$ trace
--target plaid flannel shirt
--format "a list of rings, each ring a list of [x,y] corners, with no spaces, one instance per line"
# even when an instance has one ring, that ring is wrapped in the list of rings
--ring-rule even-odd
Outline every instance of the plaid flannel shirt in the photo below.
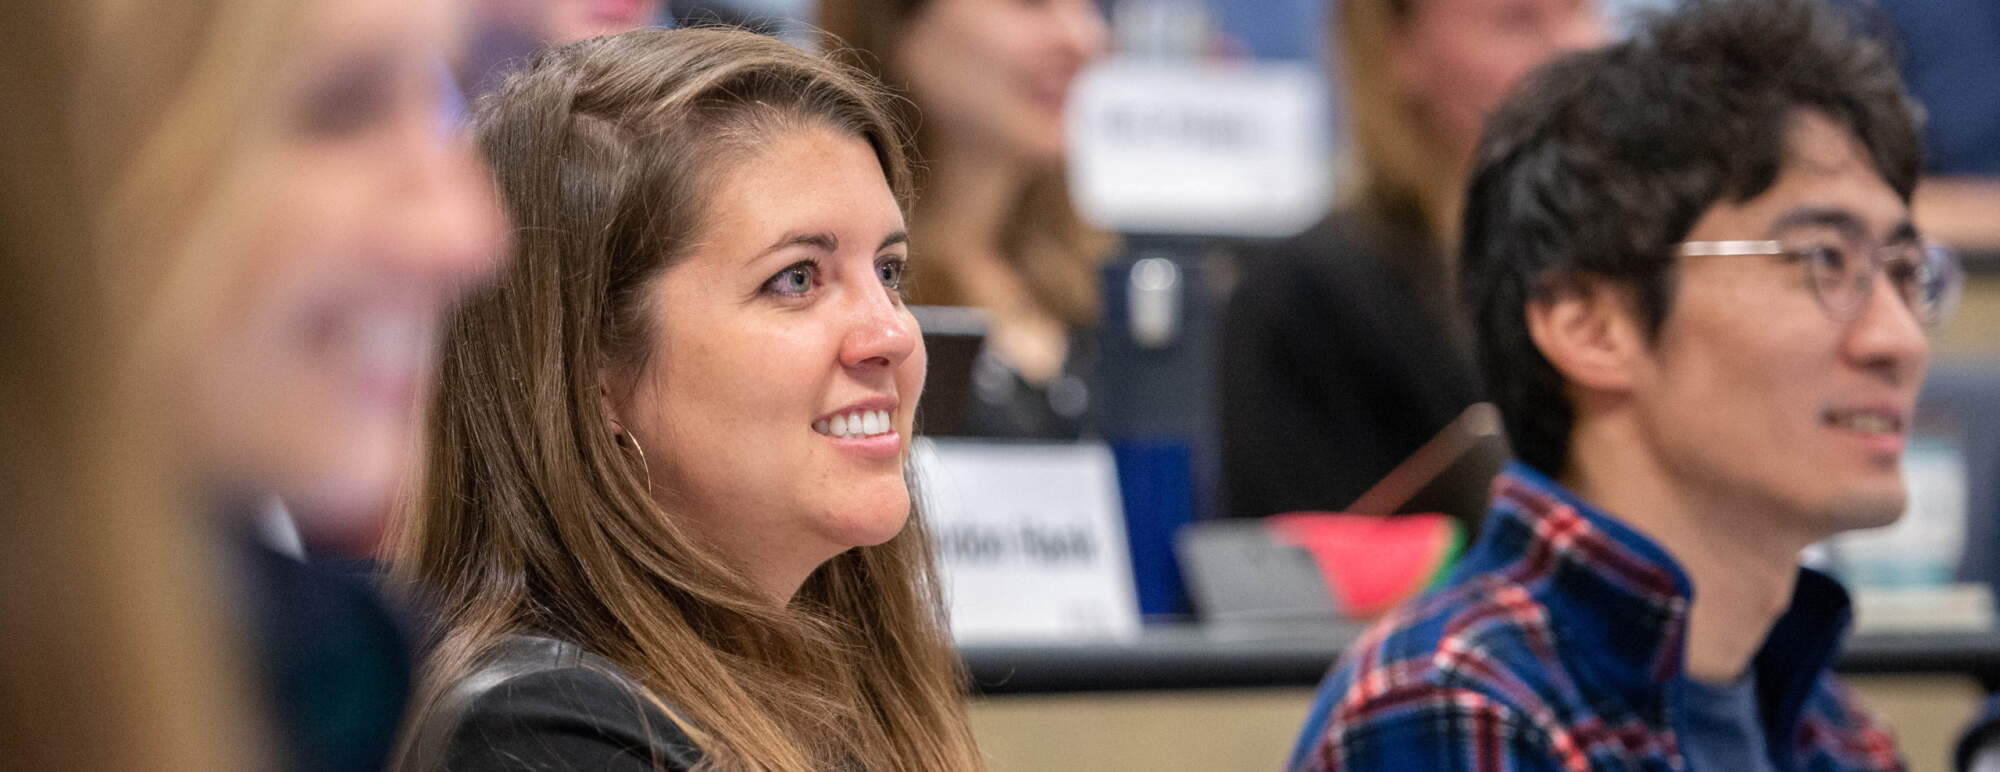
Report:
[[[1494,483],[1494,500],[1481,538],[1444,586],[1392,612],[1359,640],[1323,685],[1290,763],[1295,770],[1681,770],[1688,766],[1676,733],[1691,586],[1679,567],[1660,547],[1523,464],[1514,464]],[[1892,739],[1852,705],[1828,672],[1851,617],[1846,593],[1830,577],[1802,568],[1790,608],[1777,622],[1753,661],[1766,737],[1777,770],[1902,770]]]

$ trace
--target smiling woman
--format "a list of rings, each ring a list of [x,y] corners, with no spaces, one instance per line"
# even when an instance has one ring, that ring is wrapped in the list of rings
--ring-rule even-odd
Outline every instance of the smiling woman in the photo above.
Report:
[[[911,427],[926,367],[920,334],[901,296],[907,253],[903,199],[908,177],[900,137],[866,78],[765,37],[725,30],[642,30],[556,49],[510,80],[479,114],[478,134],[517,226],[514,258],[494,288],[472,299],[450,321],[421,491],[397,550],[398,570],[441,611],[441,648],[429,667],[406,769],[567,768],[594,769],[951,770],[978,767],[959,697],[961,673],[944,636],[929,546],[906,479]]]
[[[1086,0],[820,0],[818,21],[830,34],[830,55],[869,70],[908,99],[895,102],[915,129],[914,143],[923,164],[912,229],[925,260],[924,280],[913,296],[919,304],[975,306],[985,312],[989,334],[979,364],[999,378],[986,378],[961,430],[980,436],[1075,438],[1083,425],[1098,309],[1098,263],[1111,249],[1108,237],[1090,228],[1072,207],[1065,178],[1064,108],[1077,74],[1105,50],[1106,30],[1097,5]]]
[[[440,65],[453,43],[449,0],[205,0],[164,5],[122,2],[76,4],[91,28],[77,93],[75,168],[85,179],[93,249],[103,260],[69,298],[109,334],[74,355],[115,357],[115,409],[100,410],[72,430],[118,447],[118,473],[96,485],[137,494],[159,486],[160,512],[189,511],[202,551],[175,544],[174,528],[114,506],[96,507],[88,523],[109,532],[146,535],[112,552],[51,553],[78,567],[102,559],[148,581],[132,606],[173,621],[135,629],[134,659],[104,668],[118,674],[205,620],[234,625],[207,649],[249,660],[233,664],[253,691],[275,738],[271,762],[298,769],[376,769],[389,757],[411,675],[400,623],[364,582],[301,562],[266,543],[256,529],[264,502],[282,498],[310,543],[374,538],[409,453],[417,392],[430,373],[430,342],[459,291],[493,271],[502,235],[490,181],[463,138],[443,130]],[[165,768],[160,762],[96,763],[86,757],[28,767]],[[175,688],[171,715],[149,718],[164,727],[204,706]],[[50,594],[37,598],[64,615],[90,616],[92,604]],[[162,667],[203,674],[202,658],[183,656]],[[85,680],[60,687],[94,695],[120,691]],[[35,618],[8,609],[0,617],[39,631]],[[81,652],[122,640],[99,631]],[[176,587],[202,601],[168,602]]]
[[[877,157],[866,141],[843,131],[802,122],[780,127],[716,181],[706,211],[710,226],[688,257],[664,269],[641,298],[655,310],[643,366],[613,375],[611,404],[632,441],[667,458],[652,474],[676,498],[687,525],[724,554],[767,597],[782,604],[826,560],[851,547],[879,545],[901,531],[910,506],[901,466],[924,373],[924,356],[915,322],[900,300],[905,225]]]

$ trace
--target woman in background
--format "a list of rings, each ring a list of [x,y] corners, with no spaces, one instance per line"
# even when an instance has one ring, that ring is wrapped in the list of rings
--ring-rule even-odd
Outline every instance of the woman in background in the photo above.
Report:
[[[1093,0],[820,0],[819,23],[833,38],[834,54],[870,71],[910,100],[902,120],[914,127],[920,175],[911,231],[925,258],[911,298],[918,304],[974,306],[987,313],[988,335],[966,433],[991,436],[1074,437],[1081,431],[1095,346],[1088,332],[1098,320],[1100,261],[1110,247],[1109,239],[1084,224],[1071,205],[1063,175],[1065,101],[1077,72],[1105,51],[1106,30]]]
[[[376,769],[385,759],[409,681],[401,637],[374,598],[256,544],[253,505],[279,495],[327,512],[386,497],[403,457],[414,384],[428,359],[421,341],[459,285],[487,270],[499,235],[483,177],[439,125],[435,90],[445,34],[445,2],[209,0],[154,4],[111,2],[10,6],[6,67],[6,212],[8,271],[5,412],[10,416],[5,488],[12,499],[0,560],[6,634],[0,636],[0,741],[11,765],[35,769]]]
[[[1342,0],[1333,21],[1333,41],[1345,89],[1353,174],[1343,184],[1345,200],[1329,218],[1253,263],[1235,292],[1227,316],[1221,378],[1225,490],[1231,515],[1251,518],[1291,511],[1341,511],[1482,396],[1454,307],[1451,262],[1462,183],[1485,116],[1519,78],[1543,60],[1600,41],[1603,27],[1592,0]],[[1474,529],[1486,503],[1480,500],[1419,500],[1411,506],[1455,515]]]
[[[0,485],[9,502],[0,519],[0,742],[7,768],[43,770],[153,769],[180,772],[266,769],[265,738],[231,656],[232,622],[214,598],[221,579],[201,525],[166,475],[166,441],[150,420],[155,410],[129,382],[137,314],[113,295],[106,276],[144,269],[166,256],[162,250],[110,255],[92,249],[104,204],[103,175],[80,174],[79,164],[102,171],[139,152],[134,139],[160,117],[150,110],[103,106],[84,85],[113,74],[163,90],[187,82],[190,72],[153,55],[203,50],[201,18],[244,11],[228,2],[187,2],[160,9],[143,50],[104,6],[61,0],[12,2],[0,36],[0,166],[0,306],[0,406],[7,434],[0,452]],[[126,54],[115,63],[90,56],[108,49]],[[216,117],[229,125],[244,118],[233,113]]]
[[[408,646],[397,618],[367,584],[305,564],[270,544],[261,528],[270,500],[288,503],[309,535],[380,531],[382,524],[337,515],[383,511],[411,457],[417,392],[435,358],[431,345],[447,304],[494,268],[502,235],[489,181],[465,142],[446,127],[441,98],[451,19],[449,0],[214,0],[187,4],[105,3],[97,8],[82,125],[95,133],[80,155],[101,207],[97,236],[110,307],[134,342],[128,388],[138,416],[117,427],[121,440],[154,446],[211,551],[199,563],[227,576],[229,591],[208,594],[229,609],[251,645],[249,671],[288,769],[375,769],[387,761],[411,680]]]
[[[464,0],[467,47],[454,72],[469,102],[495,90],[506,75],[541,50],[601,35],[612,34],[663,23],[666,0]]]
[[[497,285],[458,310],[449,326],[420,494],[395,554],[397,570],[439,610],[441,644],[427,670],[405,770],[557,769],[962,770],[980,766],[963,717],[960,665],[945,636],[929,544],[906,479],[910,432],[926,366],[921,337],[900,293],[910,248],[902,207],[908,179],[902,144],[877,90],[859,74],[751,32],[712,30],[640,30],[549,51],[483,105],[476,130],[517,227],[514,258]]]

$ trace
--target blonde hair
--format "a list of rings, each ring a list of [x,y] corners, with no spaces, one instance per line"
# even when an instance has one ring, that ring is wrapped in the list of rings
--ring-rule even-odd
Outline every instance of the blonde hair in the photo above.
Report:
[[[1331,33],[1345,95],[1350,149],[1350,178],[1341,181],[1342,196],[1351,205],[1367,206],[1379,215],[1425,234],[1441,252],[1453,252],[1464,179],[1448,142],[1423,116],[1397,83],[1391,68],[1392,48],[1412,21],[1422,0],[1340,0]]]
[[[270,757],[242,675],[247,657],[225,610],[223,563],[191,479],[171,461],[156,388],[179,351],[160,347],[176,333],[180,307],[197,302],[167,277],[183,273],[202,231],[223,208],[223,180],[237,168],[237,140],[262,124],[258,105],[269,101],[266,77],[292,42],[294,3],[259,0],[193,0],[171,4],[30,2],[13,10],[4,33],[9,88],[26,85],[36,94],[5,94],[8,186],[0,195],[7,275],[0,301],[16,338],[0,349],[0,367],[13,375],[0,390],[0,411],[10,415],[8,451],[0,451],[0,474],[12,500],[0,544],[0,613],[14,632],[0,638],[0,725],[10,762],[26,768],[217,770],[265,768]]]
[[[1045,312],[1073,328],[1093,326],[1100,316],[1099,267],[1115,240],[1087,224],[1073,206],[1062,167],[1035,170],[1002,215],[1000,254],[1017,270],[1032,299]],[[912,20],[932,0],[820,0],[819,24],[832,39],[826,42],[831,55],[869,73],[900,93],[909,92],[908,74],[894,71],[890,56]],[[969,301],[951,238],[927,238],[927,201],[939,200],[925,189],[925,170],[920,163],[914,185],[918,195],[911,225],[913,246],[925,259],[911,293],[913,302],[934,305],[967,305]],[[915,156],[920,162],[937,157],[937,137],[925,130],[918,114],[924,106],[900,99],[893,104],[903,124],[917,127],[913,139]]]
[[[839,554],[812,574],[787,608],[777,608],[650,492],[650,479],[670,458],[643,459],[620,450],[601,410],[610,374],[635,372],[651,341],[651,317],[667,313],[644,288],[700,236],[708,199],[731,160],[778,132],[821,126],[867,141],[900,202],[909,181],[900,135],[865,76],[771,39],[739,30],[639,30],[571,45],[546,53],[481,106],[477,131],[517,230],[513,254],[497,285],[476,295],[448,321],[441,374],[429,421],[424,478],[395,550],[395,568],[441,615],[442,641],[418,697],[417,722],[443,710],[442,697],[509,633],[542,632],[570,641],[624,668],[695,742],[711,766],[727,769],[812,770],[857,763],[870,770],[954,770],[980,767],[963,713],[961,667],[945,635],[934,567],[920,510],[893,540]]]

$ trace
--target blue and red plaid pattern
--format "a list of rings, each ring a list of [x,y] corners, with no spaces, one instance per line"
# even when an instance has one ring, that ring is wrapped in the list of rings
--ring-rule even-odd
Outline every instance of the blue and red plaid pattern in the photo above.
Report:
[[[1675,731],[1690,589],[1676,562],[1654,543],[1524,465],[1514,464],[1494,483],[1494,500],[1481,538],[1441,588],[1394,611],[1359,640],[1323,685],[1290,764],[1296,770],[1436,770],[1501,771],[1680,770],[1687,768]],[[1902,770],[1892,739],[1851,704],[1828,670],[1851,618],[1846,593],[1831,578],[1802,568],[1793,601],[1753,660],[1767,736],[1777,770]]]

